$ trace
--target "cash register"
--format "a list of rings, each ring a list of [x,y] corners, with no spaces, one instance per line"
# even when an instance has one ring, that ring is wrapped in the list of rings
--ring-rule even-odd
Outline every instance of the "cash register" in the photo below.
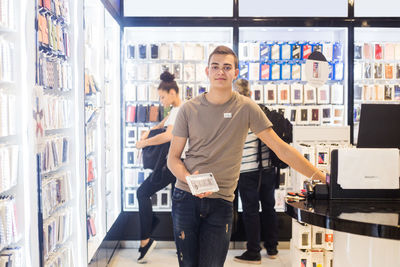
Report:
[[[382,199],[400,199],[400,158],[399,154],[400,144],[400,105],[392,104],[362,104],[361,109],[357,147],[333,150],[331,154],[331,170],[329,179],[327,181],[329,196],[330,199],[361,199],[365,198]]]

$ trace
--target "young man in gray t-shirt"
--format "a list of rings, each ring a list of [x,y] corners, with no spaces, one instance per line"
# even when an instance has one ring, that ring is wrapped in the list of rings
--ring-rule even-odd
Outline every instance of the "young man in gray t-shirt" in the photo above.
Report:
[[[206,73],[210,81],[210,91],[199,96],[184,104],[178,113],[174,128],[168,159],[168,167],[177,178],[177,182],[172,198],[172,215],[174,227],[174,235],[178,253],[178,259],[180,266],[223,266],[228,250],[232,227],[232,221],[234,192],[239,178],[242,153],[245,140],[249,129],[259,138],[285,162],[293,168],[308,177],[325,181],[325,176],[296,150],[280,139],[272,129],[272,124],[258,106],[250,99],[232,91],[232,83],[239,73],[237,55],[229,47],[219,46],[210,55]],[[186,176],[193,174],[213,172],[220,190],[215,193],[208,192],[193,196],[186,182]],[[180,157],[188,139],[189,149],[183,162]]]

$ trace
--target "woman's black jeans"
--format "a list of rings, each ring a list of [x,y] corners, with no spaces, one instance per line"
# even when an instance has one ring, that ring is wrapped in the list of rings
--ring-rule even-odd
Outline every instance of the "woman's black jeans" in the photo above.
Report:
[[[140,226],[140,237],[142,241],[150,237],[154,229],[158,223],[158,219],[153,215],[151,199],[151,196],[160,190],[172,183],[172,190],[174,187],[176,179],[174,176],[166,166],[165,166],[160,169],[153,171],[150,175],[140,186],[137,191],[137,196],[139,208]]]

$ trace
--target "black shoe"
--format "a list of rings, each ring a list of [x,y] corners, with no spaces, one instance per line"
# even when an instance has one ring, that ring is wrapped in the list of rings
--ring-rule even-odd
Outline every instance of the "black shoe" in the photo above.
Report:
[[[278,251],[276,247],[272,248],[267,248],[266,251],[267,249],[267,254],[268,258],[272,259],[276,259],[277,257]]]
[[[246,251],[240,256],[236,256],[234,257],[234,261],[244,263],[257,264],[261,264],[261,256],[259,252],[254,252]]]
[[[147,262],[147,258],[151,252],[155,247],[157,242],[153,239],[150,238],[150,239],[146,246],[142,247],[139,248],[139,251],[140,255],[138,259],[137,260],[138,263],[145,263]]]

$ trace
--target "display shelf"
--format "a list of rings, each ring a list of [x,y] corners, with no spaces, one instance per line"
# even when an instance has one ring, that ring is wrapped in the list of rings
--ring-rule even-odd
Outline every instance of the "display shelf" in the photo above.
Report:
[[[9,143],[16,143],[18,140],[18,136],[16,135],[9,135],[7,136],[0,136],[0,143],[4,144]]]
[[[239,32],[239,77],[249,80],[252,93],[252,99],[259,104],[263,104],[272,110],[276,110],[285,116],[295,127],[326,127],[330,125],[341,126],[347,124],[347,77],[347,32],[347,28],[289,27],[240,27]],[[307,85],[304,71],[306,59],[314,51],[319,51],[324,54],[329,64],[330,70],[329,79],[324,86],[317,88]],[[292,190],[296,185],[293,181],[293,173],[290,168],[281,170],[280,185],[275,191],[276,211],[283,212],[285,208],[284,199],[286,192]],[[241,202],[239,198],[238,209],[241,212]]]
[[[16,34],[17,32],[15,29],[7,28],[0,27],[0,34],[4,34],[2,35],[9,34]]]
[[[36,19],[36,85],[32,90],[34,122],[36,126],[34,137],[36,146],[34,153],[38,155],[37,170],[38,174],[39,242],[39,263],[32,266],[49,266],[55,264],[69,266],[82,266],[87,262],[82,260],[86,254],[82,248],[81,241],[85,234],[81,227],[85,214],[81,207],[82,196],[81,189],[84,183],[82,177],[81,150],[80,145],[83,137],[80,132],[79,127],[83,121],[79,111],[81,105],[80,92],[77,88],[81,79],[76,70],[84,67],[81,61],[76,55],[80,45],[78,35],[82,34],[82,24],[79,19],[82,15],[83,6],[76,0],[67,0],[63,1],[35,1]],[[73,229],[70,225],[77,225]]]
[[[142,181],[152,172],[148,170],[143,170],[139,157],[140,152],[134,146],[140,138],[142,132],[159,123],[165,113],[155,121],[150,121],[148,115],[142,116],[141,113],[146,110],[148,106],[156,105],[159,110],[162,108],[158,97],[158,87],[160,74],[165,70],[169,70],[173,74],[180,90],[180,97],[184,100],[190,99],[206,91],[208,86],[207,77],[205,73],[209,53],[218,45],[223,44],[232,47],[233,37],[231,28],[170,27],[166,28],[146,27],[147,28],[125,28],[124,34],[123,69],[123,104],[124,110],[122,116],[124,120],[123,133],[124,139],[123,162],[123,210],[128,211],[138,211],[136,192]],[[153,196],[153,211],[170,212],[171,208],[170,197],[170,188],[166,188]]]
[[[10,81],[0,80],[0,85],[3,86],[7,86],[14,85],[17,84],[13,81]]]
[[[385,28],[370,27],[366,28],[354,28],[354,65],[353,69],[354,75],[353,101],[354,105],[353,118],[354,129],[353,127],[354,143],[357,143],[358,131],[358,127],[361,110],[361,104],[365,103],[376,104],[400,104],[400,37],[399,39],[400,28]]]
[[[271,109],[276,109],[290,120],[292,124],[301,125],[347,125],[346,113],[347,91],[347,46],[347,28],[323,28],[311,27],[307,28],[297,27],[260,27],[254,28],[242,26],[239,30],[239,77],[249,80],[251,84],[252,97],[257,103],[267,105]],[[313,51],[319,51],[325,55],[330,67],[329,79],[325,85],[319,88],[312,87],[307,84],[305,78],[305,61]]]
[[[0,184],[0,196],[2,200],[0,206],[2,227],[1,227],[0,250],[2,255],[10,254],[13,259],[2,257],[3,264],[21,267],[35,261],[29,249],[32,241],[27,230],[27,221],[35,225],[34,216],[30,216],[29,211],[30,207],[25,206],[34,198],[33,192],[27,192],[31,187],[32,183],[27,179],[24,169],[30,167],[28,162],[24,161],[28,155],[25,132],[27,127],[24,123],[28,105],[22,106],[21,103],[26,104],[25,82],[33,76],[23,76],[26,65],[23,57],[26,46],[22,41],[25,35],[24,24],[25,20],[18,18],[22,15],[25,4],[9,0],[5,0],[0,3],[2,14],[0,18],[0,87]],[[33,10],[30,14],[34,14]]]
[[[321,171],[330,172],[330,153],[334,149],[350,146],[350,126],[294,126],[293,133],[293,146],[308,160]],[[333,245],[334,235],[332,230],[325,229],[293,220],[292,221],[292,237],[290,243],[291,252],[294,256],[293,261],[298,261],[305,256],[310,257],[315,257],[324,249],[324,253],[333,253],[334,249]],[[301,174],[291,169],[292,175],[293,192],[298,192],[304,188],[303,183],[307,178]]]
[[[95,174],[95,179],[87,184],[87,207],[88,255],[87,262],[91,261],[107,232],[111,227],[120,213],[121,201],[120,169],[121,165],[120,156],[120,57],[119,49],[120,43],[120,25],[106,12],[101,1],[85,0],[85,16],[85,71],[86,135],[86,152],[87,158],[93,157],[94,161],[93,170]]]
[[[92,259],[94,256],[97,250],[100,246],[102,242],[102,239],[96,238],[88,241],[88,258]]]
[[[106,196],[106,226],[108,232],[118,217],[121,211],[121,158],[120,154],[121,148],[121,118],[120,114],[121,98],[121,90],[120,81],[121,71],[120,48],[121,32],[119,24],[117,23],[107,10],[105,12],[105,26],[104,30],[105,42],[104,52],[105,66],[104,78],[105,82],[105,131],[106,129],[105,138],[105,160]]]

